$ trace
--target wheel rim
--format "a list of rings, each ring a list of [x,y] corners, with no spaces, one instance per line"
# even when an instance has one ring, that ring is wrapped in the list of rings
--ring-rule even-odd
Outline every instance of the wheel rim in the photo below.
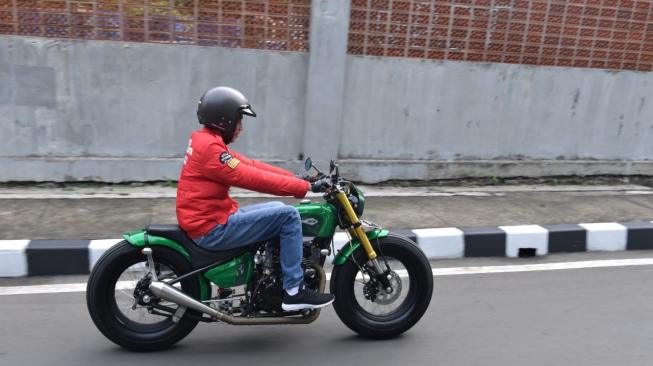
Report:
[[[134,290],[137,284],[149,271],[145,258],[141,260],[135,263],[129,264],[121,271],[119,271],[117,276],[110,287],[110,306],[117,321],[129,330],[139,333],[150,333],[159,332],[173,326],[174,322],[168,317],[149,313],[147,307],[136,304],[136,309],[132,309],[135,303]],[[165,263],[159,262],[155,260],[155,265],[157,269],[157,276],[159,280],[171,280],[177,277],[177,273],[172,265]],[[160,304],[176,310],[178,305],[165,301],[159,301]],[[180,290],[182,286],[178,283],[173,286]]]
[[[360,270],[356,273],[353,285],[353,293],[359,311],[367,317],[381,321],[390,318],[395,318],[397,315],[405,312],[407,308],[411,306],[411,299],[414,292],[414,286],[411,282],[411,278],[414,278],[403,262],[397,258],[386,256],[386,260],[379,260],[383,269],[386,269],[386,263],[391,271],[389,280],[393,288],[392,293],[387,293],[381,284],[373,279],[367,274],[362,274]],[[370,300],[374,297],[374,301]]]

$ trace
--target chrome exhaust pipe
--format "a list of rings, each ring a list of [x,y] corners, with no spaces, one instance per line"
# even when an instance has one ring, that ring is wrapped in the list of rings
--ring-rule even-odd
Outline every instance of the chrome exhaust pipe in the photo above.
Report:
[[[176,288],[160,281],[155,281],[150,284],[149,288],[154,295],[162,299],[167,300],[182,306],[202,312],[219,321],[234,325],[269,325],[292,324],[307,324],[313,322],[319,316],[320,310],[314,310],[310,316],[306,317],[287,317],[251,318],[237,317],[221,312],[198,301],[182,292]],[[312,267],[317,271],[320,281],[319,290],[323,293],[326,283],[326,275],[323,269],[316,265]]]
[[[223,320],[221,318],[224,314],[196,300],[175,288],[161,281],[155,281],[150,284],[149,289],[154,295],[162,299],[167,300],[182,306],[202,312],[218,320]]]

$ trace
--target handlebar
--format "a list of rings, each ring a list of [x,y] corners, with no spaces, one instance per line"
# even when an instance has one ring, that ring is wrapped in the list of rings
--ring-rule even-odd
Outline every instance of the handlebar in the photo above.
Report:
[[[340,181],[338,165],[332,160],[330,163],[330,169],[329,174],[325,174],[315,167],[312,163],[311,159],[308,157],[305,163],[305,168],[307,171],[312,168],[318,173],[313,176],[311,176],[306,173],[303,174],[300,178],[311,183],[315,183],[321,179],[325,179],[326,178],[330,180],[330,187],[336,187]]]

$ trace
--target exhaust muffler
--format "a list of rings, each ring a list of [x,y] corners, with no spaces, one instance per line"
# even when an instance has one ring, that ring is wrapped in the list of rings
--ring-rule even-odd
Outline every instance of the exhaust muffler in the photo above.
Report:
[[[291,324],[307,324],[313,322],[319,316],[320,310],[315,310],[309,317],[280,317],[258,318],[248,318],[236,317],[219,311],[187,295],[176,288],[160,281],[153,281],[149,287],[150,291],[156,296],[162,299],[167,300],[182,306],[202,312],[219,321],[234,325],[268,325]],[[320,292],[323,292],[326,284],[326,276],[323,269],[318,266],[314,266],[320,279]]]
[[[202,312],[218,320],[223,320],[221,315],[226,315],[196,300],[175,288],[161,281],[155,281],[150,284],[149,289],[154,295],[162,299],[170,301],[182,306]]]

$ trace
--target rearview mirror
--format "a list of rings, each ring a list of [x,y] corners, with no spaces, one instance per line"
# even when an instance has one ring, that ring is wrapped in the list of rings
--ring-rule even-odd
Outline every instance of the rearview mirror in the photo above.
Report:
[[[307,171],[311,169],[313,165],[312,166],[312,161],[310,157],[308,157],[305,161],[305,162],[304,166],[306,171]]]
[[[339,177],[339,168],[335,161],[333,160],[331,160],[330,163],[330,172],[331,174],[335,174],[336,177]]]

